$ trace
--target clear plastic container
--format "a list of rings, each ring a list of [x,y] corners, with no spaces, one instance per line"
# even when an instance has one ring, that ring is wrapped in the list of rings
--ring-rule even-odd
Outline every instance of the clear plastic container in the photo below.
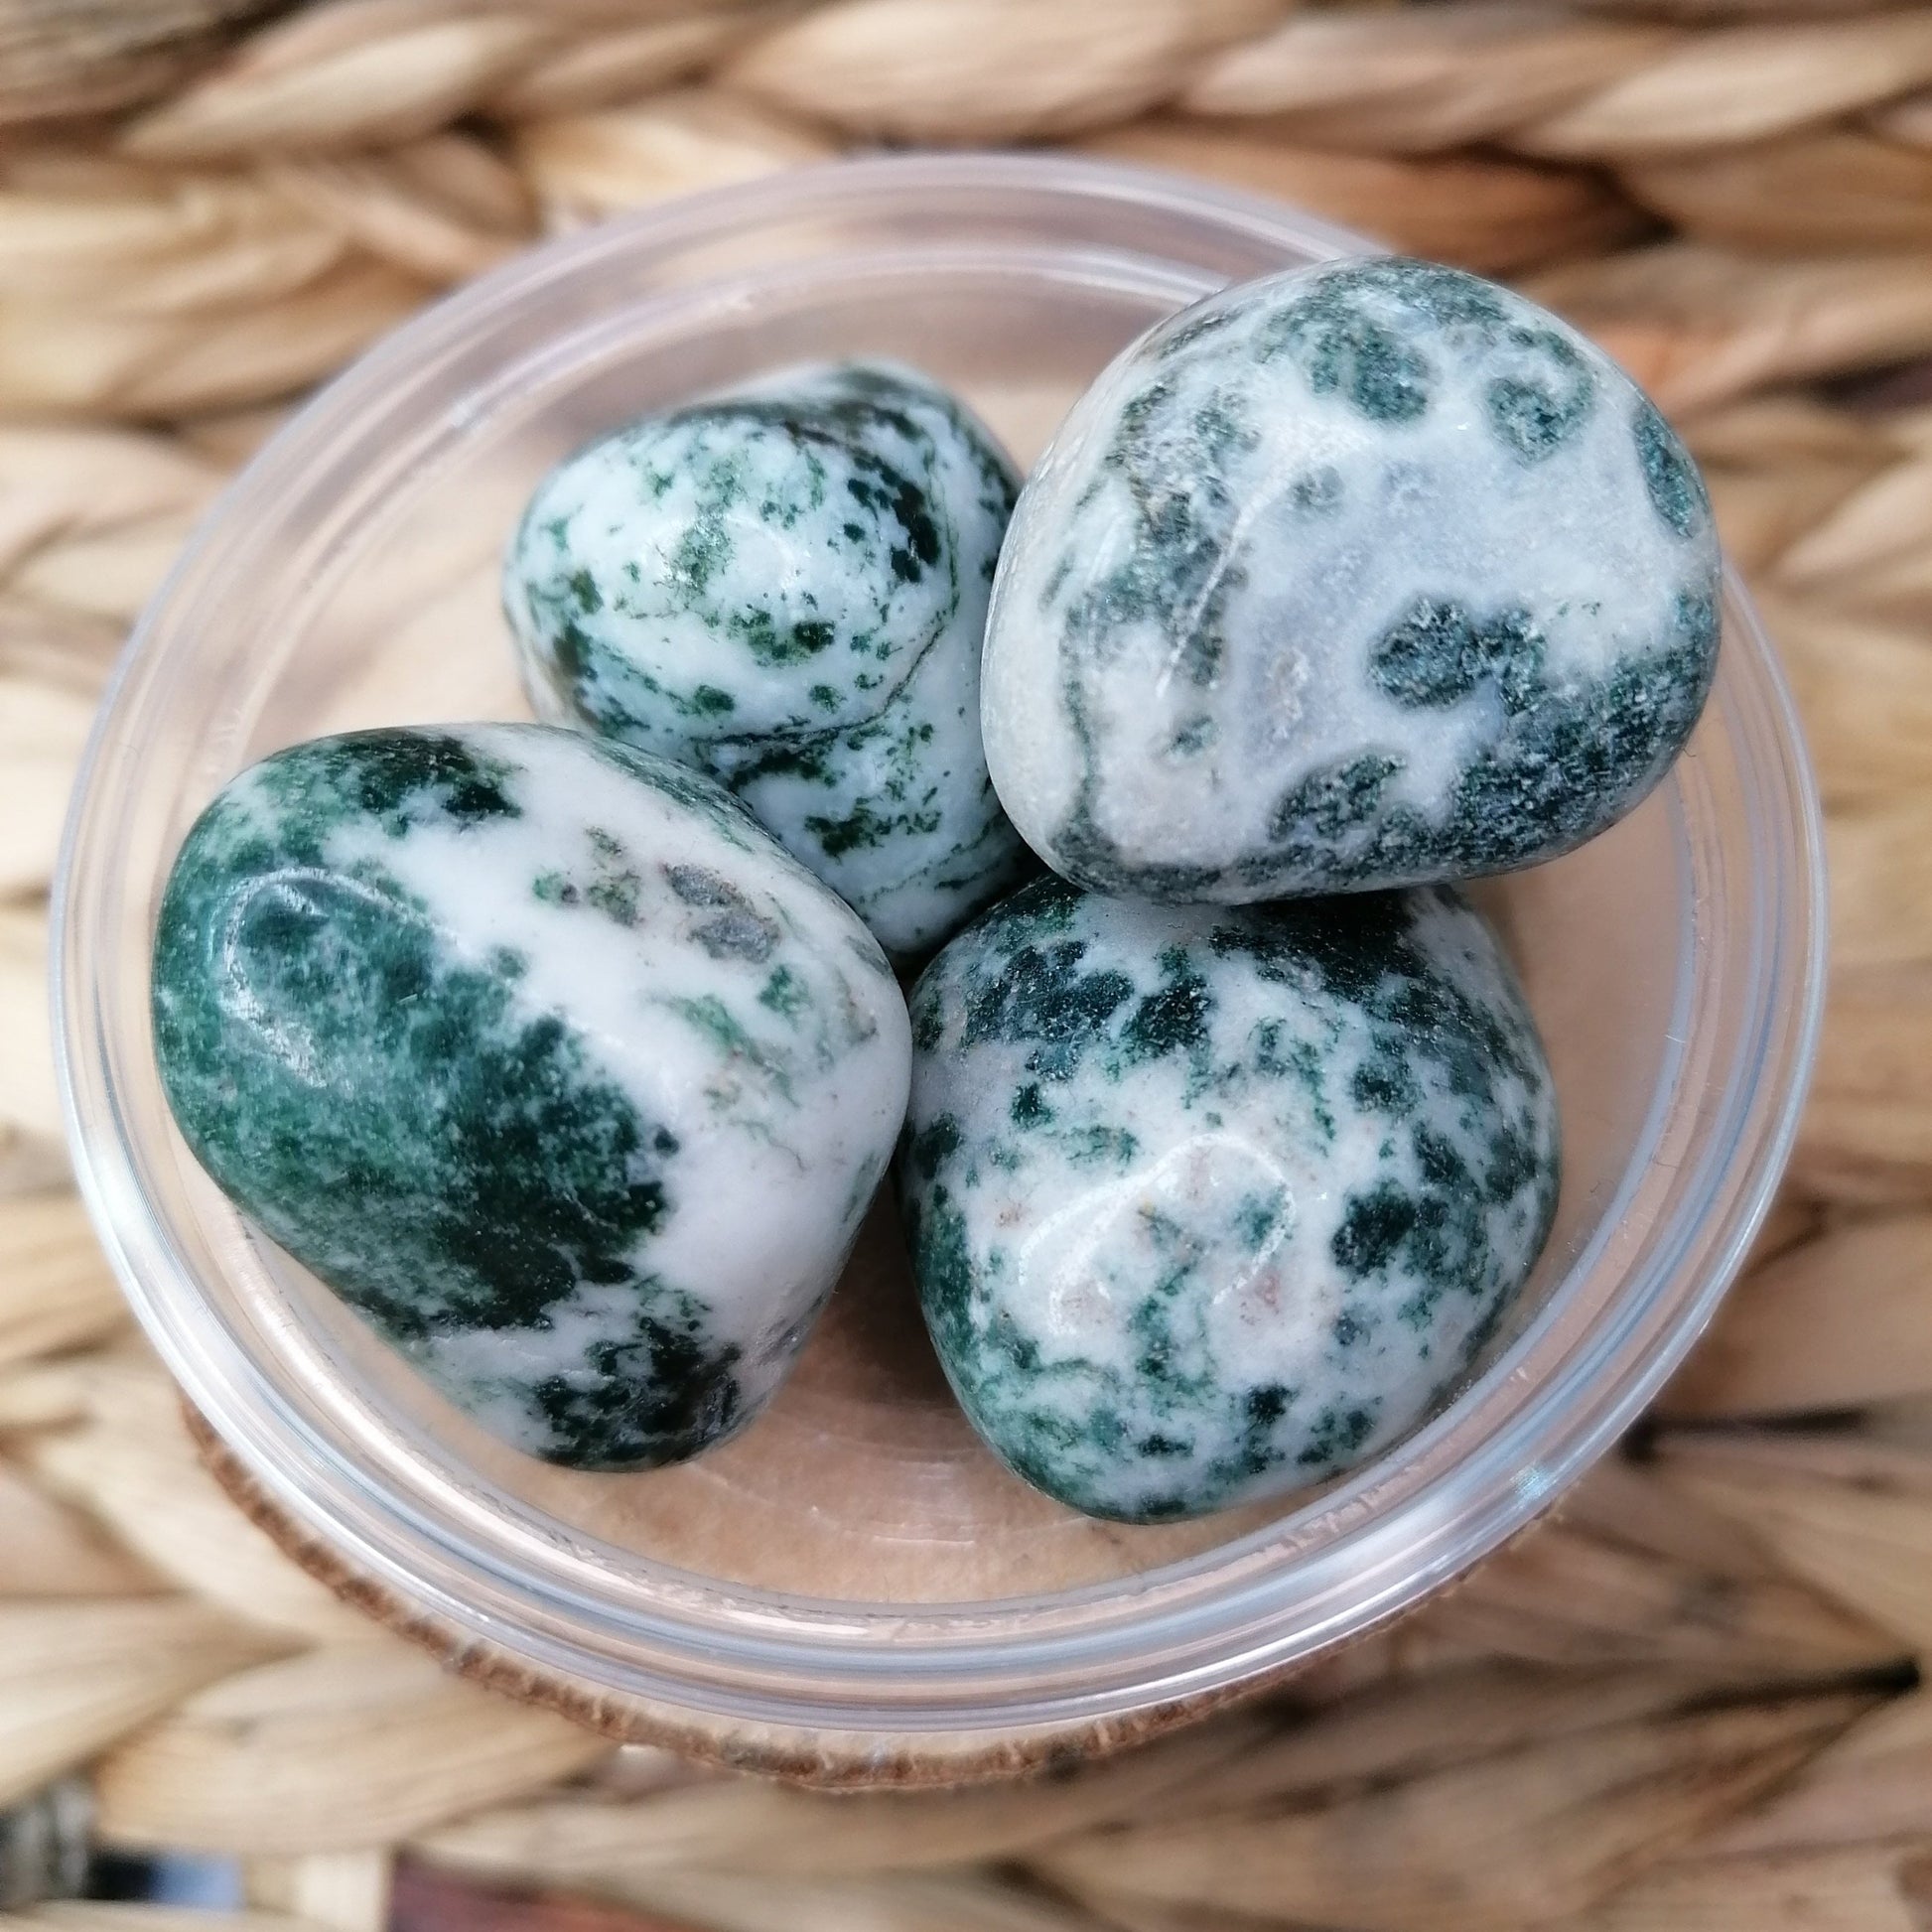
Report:
[[[365,724],[522,714],[494,591],[497,551],[527,489],[559,455],[612,422],[790,360],[871,351],[902,357],[961,389],[1028,462],[1090,375],[1149,323],[1224,282],[1367,245],[1284,207],[1160,175],[1046,157],[945,157],[845,163],[689,200],[541,248],[424,315],[359,362],[271,442],[210,514],[137,631],[103,712],[74,804],[60,898],[56,1007],[77,1167],[109,1253],[149,1333],[286,1540],[402,1629],[619,1731],[807,1775],[863,1780],[955,1778],[1147,1732],[1290,1671],[1398,1613],[1519,1531],[1627,1427],[1711,1314],[1768,1202],[1792,1134],[1818,1023],[1824,936],[1818,813],[1796,725],[1768,643],[1733,584],[1711,707],[1675,774],[1622,826],[1569,858],[1485,888],[1543,1026],[1559,1083],[1569,1161],[1557,1229],[1515,1324],[1451,1407],[1386,1455],[1314,1496],[1190,1525],[1136,1529],[1085,1522],[1011,1479],[969,1436],[927,1354],[890,1224],[875,1225],[795,1377],[758,1425],[714,1455],[666,1472],[587,1477],[518,1458],[442,1404],[212,1190],[172,1129],[154,1068],[148,1001],[151,924],[168,861],[200,806],[238,766],[291,740]]]

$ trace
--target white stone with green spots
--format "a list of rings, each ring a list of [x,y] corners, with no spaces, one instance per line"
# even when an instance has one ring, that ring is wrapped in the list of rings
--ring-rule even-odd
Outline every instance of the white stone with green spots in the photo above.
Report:
[[[1480,917],[1449,888],[1243,908],[1175,907],[1091,896],[1051,878],[1025,888],[955,938],[920,978],[912,999],[913,1081],[898,1180],[926,1319],[948,1377],[984,1440],[1025,1479],[1085,1513],[1137,1522],[1188,1516],[1294,1490],[1344,1470],[1404,1435],[1447,1398],[1522,1288],[1549,1233],[1558,1189],[1558,1119],[1549,1068],[1516,979]]]
[[[171,1106],[190,1146],[223,1190],[480,1422],[523,1451],[578,1468],[641,1467],[693,1454],[743,1426],[773,1392],[838,1274],[902,1121],[909,1059],[905,1009],[886,958],[864,926],[708,779],[655,757],[543,726],[503,726],[375,731],[293,746],[238,775],[201,816],[177,857],[159,919],[153,986],[158,1058]]]
[[[1718,646],[1719,554],[1708,498],[1691,458],[1639,389],[1575,330],[1510,291],[1434,264],[1378,258],[1322,265],[1228,289],[1165,323],[1118,358],[1080,401],[1024,488],[998,575],[983,674],[986,756],[1006,809],[1030,844],[1061,874],[1096,891],[1227,902],[1478,876],[1551,858],[1601,832],[1649,792],[1682,747],[1707,697]]]
[[[550,473],[534,494],[504,560],[503,603],[538,714],[675,758],[717,776],[808,868],[855,906],[890,952],[904,958],[929,949],[1017,879],[1026,856],[991,787],[979,739],[979,667],[990,585],[1019,480],[989,432],[939,387],[896,364],[858,363],[787,370],[725,396],[637,422],[587,446]]]

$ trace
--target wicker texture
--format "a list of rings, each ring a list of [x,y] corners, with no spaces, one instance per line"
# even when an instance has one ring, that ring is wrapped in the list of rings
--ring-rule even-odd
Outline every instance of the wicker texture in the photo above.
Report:
[[[77,1804],[100,1843],[239,1854],[253,1910],[236,1932],[375,1932],[391,1889],[409,1924],[522,1924],[472,1884],[602,1897],[544,1908],[558,1929],[676,1924],[755,1932],[1247,1932],[1265,1924],[1387,1932],[1921,1932],[1932,1923],[1932,1693],[1908,1688],[1932,1626],[1932,382],[1852,377],[1932,354],[1932,14],[1825,0],[1610,0],[1579,12],[1497,0],[1295,10],[1280,0],[333,0],[296,10],[249,0],[0,0],[0,1898],[25,1897]],[[1707,467],[1728,542],[1759,594],[1800,695],[1828,802],[1836,964],[1822,1062],[1791,1179],[1747,1278],[1630,1454],[1597,1470],[1564,1515],[1446,1598],[1267,1703],[1036,1787],[838,1798],[703,1773],[453,1679],[341,1604],[238,1514],[198,1460],[167,1381],[131,1332],[66,1179],[42,994],[46,894],[66,787],[113,649],[198,512],[293,397],[437,291],[539,235],[654,199],[869,144],[1052,141],[1271,191],[1416,250],[1512,277],[1594,332],[1671,408]],[[4,1922],[173,1932],[211,1922],[158,1908],[46,1905]]]

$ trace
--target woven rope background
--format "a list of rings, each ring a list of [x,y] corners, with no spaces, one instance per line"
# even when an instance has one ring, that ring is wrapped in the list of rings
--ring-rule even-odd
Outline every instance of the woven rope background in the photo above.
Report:
[[[665,0],[331,0],[296,11],[251,0],[0,0],[0,1876],[31,1923],[177,1932],[201,1921],[156,1907],[29,1906],[83,1828],[101,1845],[240,1854],[256,1928],[375,1927],[522,1924],[476,1885],[551,1892],[546,1925],[685,1924],[741,1932],[1235,1932],[1285,1924],[1375,1932],[1924,1932],[1932,1923],[1932,1693],[1912,1691],[1911,1659],[1932,1650],[1932,409],[1922,376],[1847,379],[1932,354],[1932,10],[1869,11],[1848,0],[1606,0],[1585,12],[1496,3],[1294,10],[1281,0],[840,0],[818,6]],[[294,396],[435,292],[548,229],[859,144],[1043,141],[1167,164],[1283,195],[1416,250],[1514,277],[1591,329],[1653,388],[1691,436],[1798,685],[1829,802],[1837,965],[1821,1070],[1792,1179],[1752,1270],[1643,1445],[1590,1479],[1571,1511],[1432,1610],[1270,1704],[1035,1789],[835,1799],[695,1772],[452,1679],[340,1606],[243,1521],[196,1461],[167,1383],[128,1327],[65,1177],[41,991],[47,887],[64,795],[96,691],[124,628],[204,503]]]

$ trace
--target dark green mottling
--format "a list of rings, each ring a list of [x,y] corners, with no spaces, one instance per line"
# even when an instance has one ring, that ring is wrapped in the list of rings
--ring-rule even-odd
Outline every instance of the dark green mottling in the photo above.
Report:
[[[1265,320],[1254,336],[1255,355],[1264,362],[1286,355],[1303,369],[1315,395],[1338,393],[1371,422],[1394,426],[1416,421],[1429,409],[1436,376],[1428,344],[1446,328],[1487,345],[1505,340],[1525,362],[1545,364],[1500,378],[1490,395],[1490,427],[1526,461],[1547,453],[1588,409],[1589,377],[1572,348],[1554,335],[1509,328],[1507,311],[1491,288],[1477,278],[1438,264],[1397,258],[1380,258],[1341,265],[1323,273],[1313,290],[1296,295]]]
[[[1403,767],[1395,758],[1368,753],[1299,780],[1278,802],[1271,823],[1271,836],[1282,841],[1304,825],[1316,834],[1332,837],[1358,826],[1375,810],[1388,779]]]
[[[1511,609],[1478,619],[1454,600],[1419,599],[1371,651],[1368,668],[1371,679],[1398,704],[1414,709],[1447,707],[1462,701],[1485,679],[1492,682],[1507,712],[1520,711],[1542,694],[1548,684],[1542,674],[1547,641],[1525,612]]]
[[[1540,463],[1562,447],[1588,418],[1594,405],[1596,386],[1591,370],[1574,345],[1551,329],[1512,326],[1501,334],[1513,371],[1493,377],[1484,390],[1491,429],[1502,442],[1526,464]]]
[[[571,1445],[568,1454],[551,1457],[577,1468],[615,1470],[650,1466],[687,1455],[731,1436],[743,1420],[735,1348],[720,1349],[708,1339],[703,1314],[687,1298],[670,1298],[663,1317],[648,1317],[635,1337],[594,1342],[586,1350],[584,1375],[549,1377],[535,1385],[532,1399],[559,1443]]]
[[[796,384],[700,403],[634,424],[579,454],[628,465],[652,539],[620,583],[599,586],[575,560],[572,518],[550,516],[540,489],[511,548],[506,610],[527,606],[544,679],[567,717],[593,731],[682,759],[727,785],[808,867],[870,915],[872,899],[926,863],[945,875],[931,885],[966,916],[1021,877],[1022,849],[977,765],[977,734],[934,750],[934,721],[917,680],[933,650],[977,650],[961,613],[984,598],[997,556],[977,535],[982,518],[1003,529],[1019,481],[984,429],[939,388],[896,368],[849,363]],[[700,622],[718,653],[700,682],[654,655],[649,620],[669,595],[681,621]],[[733,558],[754,556],[768,535],[803,559],[760,595],[722,574]],[[684,527],[657,528],[667,516],[672,465],[693,505]],[[897,847],[927,852],[937,841],[941,856],[891,869]],[[768,473],[809,480],[804,491],[759,485]],[[903,941],[887,934],[901,956],[926,949],[933,934]],[[746,692],[760,676],[783,681],[756,704]],[[825,584],[836,583],[841,616],[831,616]]]
[[[1095,1100],[1155,1060],[1188,1068],[1184,1103],[1205,1130],[1221,1127],[1215,1097],[1285,1082],[1318,1140],[1335,1141],[1331,1103],[1380,1118],[1411,1159],[1343,1203],[1331,1259],[1359,1288],[1332,1326],[1335,1348],[1371,1352],[1380,1321],[1431,1336],[1446,1297],[1464,1306],[1446,1380],[1470,1357],[1514,1284],[1500,1280],[1485,1220],[1492,1205],[1508,1213],[1535,1252],[1554,1217],[1556,1170],[1502,1108],[1503,1086],[1535,1092],[1548,1080],[1539,1043],[1513,993],[1486,1005],[1442,968],[1417,936],[1418,894],[1364,894],[1333,901],[1199,909],[1188,938],[1130,959],[1086,915],[1097,902],[1056,877],[1026,887],[958,935],[911,994],[915,1049],[973,1086],[973,1056],[991,1043],[1026,1051],[997,1136],[946,1108],[908,1129],[899,1164],[901,1200],[926,1316],[942,1363],[975,1427],[1022,1477],[1085,1513],[1147,1523],[1217,1508],[1276,1474],[1282,1487],[1319,1479],[1353,1461],[1381,1422],[1381,1396],[1282,1385],[1215,1356],[1202,1321],[1221,1270],[1294,1239],[1294,1205],[1282,1186],[1215,1193],[1171,1215],[1151,1193],[1140,1223],[1155,1262],[1124,1321],[1134,1349],[1131,1371],[1079,1354],[1051,1355],[1011,1313],[1002,1283],[1028,1225],[972,1228],[975,1197],[1017,1163],[1001,1146],[1049,1146],[1077,1173],[1082,1132],[1107,1173],[1130,1173],[1145,1151],[1130,1133],[1091,1120]],[[1264,1020],[1232,1060],[1213,1028],[1218,986],[1232,968],[1280,994],[1283,1013],[1346,1012],[1326,1050]],[[1207,1240],[1195,1217],[1212,1212],[1226,1227]],[[1459,1125],[1452,1140],[1436,1123],[1445,1105]],[[1487,1160],[1466,1158],[1472,1133]]]
[[[1079,969],[1086,950],[1083,941],[1067,940],[1041,945],[1023,933],[1018,944],[1004,953],[1001,972],[975,981],[966,997],[963,1038],[968,1045],[993,1037],[1032,1044],[1028,1068],[1048,1080],[1067,1080],[1078,1067],[1086,1047],[1107,1038],[1110,1019],[1133,995],[1133,983],[1125,974],[1112,970],[1084,973]],[[1050,897],[1058,881],[1041,880],[1015,897]]]
[[[1233,459],[1259,446],[1260,437],[1238,389],[1230,384],[1192,408],[1180,404],[1174,385],[1157,378],[1126,402],[1103,462],[1117,477],[1133,507],[1134,531],[1128,559],[1075,598],[1064,615],[1065,634],[1073,650],[1105,658],[1113,631],[1124,624],[1153,621],[1176,640],[1175,669],[1200,685],[1212,684],[1226,644],[1222,632],[1229,603],[1246,582],[1245,572],[1228,562],[1238,505],[1224,481]]]
[[[1380,424],[1397,424],[1421,418],[1429,406],[1431,367],[1426,355],[1386,322],[1352,302],[1348,285],[1338,279],[1285,307],[1257,333],[1255,346],[1260,360],[1288,354],[1301,366],[1316,396],[1339,392],[1365,417]]]
[[[1679,536],[1688,540],[1709,529],[1712,512],[1709,497],[1698,469],[1685,447],[1648,398],[1640,395],[1632,414],[1632,432],[1647,491],[1660,519]]]
[[[1369,681],[1406,710],[1426,711],[1494,698],[1501,724],[1460,779],[1441,821],[1399,803],[1405,755],[1400,732],[1294,779],[1275,802],[1264,841],[1224,864],[1154,860],[1122,849],[1108,826],[1106,718],[1099,696],[1125,636],[1158,634],[1160,675],[1182,673],[1202,688],[1202,710],[1182,717],[1157,755],[1173,765],[1191,761],[1209,786],[1244,753],[1227,708],[1228,627],[1264,559],[1239,537],[1249,504],[1236,501],[1230,462],[1259,448],[1253,368],[1232,365],[1226,331],[1256,315],[1242,347],[1261,363],[1291,362],[1316,395],[1337,397],[1388,434],[1393,466],[1409,425],[1426,416],[1450,364],[1468,357],[1481,384],[1477,424],[1529,468],[1573,444],[1611,390],[1586,350],[1556,321],[1539,322],[1504,291],[1463,272],[1428,262],[1381,258],[1331,265],[1258,308],[1221,295],[1157,335],[1140,360],[1139,387],[1127,387],[1090,490],[1110,477],[1125,484],[1130,508],[1117,563],[1086,584],[1073,538],[1045,575],[1045,620],[1056,629],[1058,696],[1074,745],[1074,793],[1061,823],[1041,836],[1054,864],[1090,890],[1169,900],[1333,891],[1493,872],[1559,854],[1627,810],[1663,774],[1702,708],[1715,669],[1716,604],[1698,591],[1681,600],[1674,624],[1626,640],[1615,668],[1595,678],[1552,670],[1550,637],[1579,617],[1567,603],[1545,611],[1531,595],[1487,609],[1426,590],[1386,629],[1366,665]],[[1694,464],[1653,408],[1639,397],[1631,424],[1646,487],[1661,519],[1685,538],[1709,533],[1709,505]],[[1333,467],[1317,466],[1271,487],[1308,516],[1333,509],[1344,485]],[[1107,703],[1128,704],[1132,673]]]
[[[1141,1000],[1121,1031],[1121,1043],[1130,1059],[1158,1058],[1172,1052],[1193,1052],[1205,1046],[1213,1001],[1206,981],[1192,965],[1184,948],[1173,948],[1160,959],[1164,984]]]
[[[1386,782],[1400,767],[1394,758],[1368,757],[1301,779],[1277,804],[1269,827],[1273,844],[1246,864],[1256,881],[1295,879],[1302,891],[1327,891],[1448,874],[1468,878],[1559,855],[1594,835],[1606,821],[1606,801],[1635,800],[1651,787],[1696,722],[1715,672],[1718,612],[1714,604],[1686,597],[1679,602],[1676,635],[1663,650],[1627,657],[1601,678],[1555,683],[1544,672],[1536,633],[1513,612],[1471,627],[1463,614],[1435,632],[1443,653],[1437,657],[1412,628],[1393,650],[1386,639],[1374,673],[1418,707],[1447,700],[1432,695],[1464,676],[1493,677],[1503,698],[1501,727],[1460,772],[1443,817],[1429,821],[1408,807],[1383,805]]]
[[[709,1343],[699,1306],[636,1267],[632,1254],[675,1208],[678,1141],[598,1072],[587,1045],[555,1015],[530,1015],[514,998],[522,962],[507,954],[481,965],[452,957],[423,908],[380,862],[334,865],[330,836],[347,822],[373,822],[393,842],[436,820],[467,827],[517,815],[515,770],[428,730],[350,735],[279,752],[214,800],[185,840],[163,899],[156,938],[153,999],[158,1063],[173,1112],[198,1160],[244,1211],[407,1352],[454,1330],[541,1328],[580,1286],[622,1287],[636,1299],[633,1332],[568,1384],[537,1387],[531,1399],[557,1431],[550,1458],[577,1467],[640,1466],[688,1455],[731,1426],[737,1407],[733,1348]],[[589,894],[597,875],[555,876],[558,890]]]

